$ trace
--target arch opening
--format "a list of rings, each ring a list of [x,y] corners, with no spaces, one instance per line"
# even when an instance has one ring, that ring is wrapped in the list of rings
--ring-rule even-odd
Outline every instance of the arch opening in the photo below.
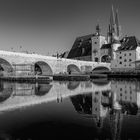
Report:
[[[110,63],[111,61],[111,57],[109,55],[105,55],[101,57],[101,62],[105,62]]]
[[[52,75],[53,73],[51,68],[47,63],[42,61],[37,61],[39,62],[36,62],[34,66],[35,68],[34,67],[35,73],[35,75]]]
[[[0,58],[0,74],[1,76],[6,75],[7,75],[13,72],[13,68],[11,64],[6,60],[2,58]]]
[[[76,74],[80,73],[80,69],[78,68],[79,67],[73,64],[69,64],[71,65],[68,65],[67,70],[68,74]]]
[[[109,68],[103,66],[99,66],[95,68],[91,71],[94,73],[103,73],[104,74],[110,72]]]

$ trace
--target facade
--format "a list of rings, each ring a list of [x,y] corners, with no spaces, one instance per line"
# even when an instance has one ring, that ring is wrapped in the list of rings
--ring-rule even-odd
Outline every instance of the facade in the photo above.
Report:
[[[113,60],[111,62],[111,69],[114,71],[133,71],[135,70],[140,71],[140,66],[138,62],[138,61],[140,58],[140,42],[135,36],[131,36],[129,37],[125,37],[122,39],[121,46],[114,52],[115,56]]]

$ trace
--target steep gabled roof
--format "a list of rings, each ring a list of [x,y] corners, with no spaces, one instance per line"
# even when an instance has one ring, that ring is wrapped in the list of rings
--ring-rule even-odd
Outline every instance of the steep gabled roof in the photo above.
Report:
[[[103,44],[101,48],[102,49],[111,49],[111,44]]]
[[[129,37],[125,37],[119,42],[121,42],[121,46],[119,47],[117,51],[123,51],[130,50],[134,50],[138,47],[136,46],[140,46],[140,42],[135,36],[131,36]]]
[[[76,39],[72,47],[72,48],[69,53],[67,58],[72,58],[84,56],[87,56],[91,55],[92,43],[91,39],[94,35],[95,37],[95,34],[89,34],[89,35],[78,37]]]
[[[80,46],[80,44],[88,41],[92,39],[90,38],[96,35],[94,34],[88,34],[90,35],[80,36],[82,37],[77,37],[72,47],[72,49],[74,49]]]

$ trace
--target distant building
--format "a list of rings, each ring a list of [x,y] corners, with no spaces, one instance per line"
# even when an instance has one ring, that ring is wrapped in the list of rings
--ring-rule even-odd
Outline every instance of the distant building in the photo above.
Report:
[[[66,51],[59,56],[62,58],[67,58],[69,53],[69,51]]]

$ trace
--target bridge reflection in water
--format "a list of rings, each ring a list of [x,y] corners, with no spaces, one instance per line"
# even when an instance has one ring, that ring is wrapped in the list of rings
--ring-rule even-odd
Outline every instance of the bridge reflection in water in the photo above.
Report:
[[[47,84],[43,84],[35,83],[37,84],[21,83],[16,83],[0,82],[0,113],[5,114],[9,112],[15,111],[19,109],[22,110],[22,108],[28,108],[31,106],[50,103],[57,104],[56,108],[61,107],[63,111],[68,110],[70,114],[71,119],[70,119],[66,120],[81,125],[85,124],[85,126],[89,125],[89,127],[93,126],[94,138],[99,139],[102,137],[105,139],[126,139],[130,138],[131,139],[140,137],[138,130],[140,129],[139,125],[140,119],[139,115],[140,99],[140,82],[136,80],[130,81],[118,80],[120,81],[113,80],[111,81],[100,81],[102,82],[97,81],[89,82],[91,81],[81,82],[54,82]],[[72,115],[76,119],[72,119]],[[63,106],[59,106],[61,103]],[[69,102],[71,105],[68,106]],[[74,109],[74,111],[71,110]]]
[[[93,84],[89,82],[55,82],[48,84],[41,84],[35,83],[37,84],[21,83],[13,83],[1,82],[0,85],[1,89],[0,96],[4,102],[3,104],[0,104],[0,111],[4,111],[18,108],[28,106],[45,102],[45,103],[56,100],[57,101],[61,100],[62,102],[62,98],[68,97],[71,96],[78,94],[83,94],[89,92],[101,90],[106,90],[110,89],[110,83],[101,87],[98,87],[98,85]]]

